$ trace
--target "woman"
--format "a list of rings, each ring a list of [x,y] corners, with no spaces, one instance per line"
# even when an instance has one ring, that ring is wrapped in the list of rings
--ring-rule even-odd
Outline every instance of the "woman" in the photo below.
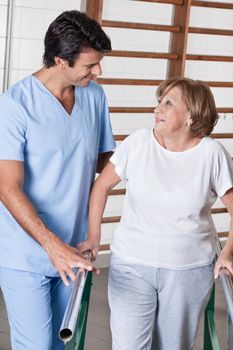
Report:
[[[193,349],[200,316],[208,301],[214,278],[219,276],[220,269],[226,268],[233,274],[233,228],[232,224],[227,242],[214,268],[216,231],[211,216],[211,207],[218,196],[233,216],[233,166],[231,158],[222,145],[208,136],[216,123],[218,118],[213,96],[208,86],[202,82],[183,78],[171,78],[160,85],[157,91],[158,105],[155,109],[155,124],[153,130],[145,129],[137,131],[123,141],[95,183],[90,200],[90,211],[88,240],[79,247],[83,250],[92,249],[95,256],[99,245],[101,219],[109,191],[122,180],[126,180],[126,195],[122,217],[111,247],[111,257],[109,277],[109,300],[111,312],[111,326],[114,350],[151,350],[152,333],[155,328],[156,350],[186,350]]]

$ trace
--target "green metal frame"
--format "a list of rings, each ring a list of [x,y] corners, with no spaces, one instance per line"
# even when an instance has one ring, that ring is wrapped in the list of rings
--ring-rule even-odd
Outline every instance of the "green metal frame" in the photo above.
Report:
[[[203,349],[206,350],[221,350],[217,334],[214,316],[215,293],[215,286],[214,284],[211,294],[210,299],[207,306],[205,310],[204,331],[204,344]]]
[[[87,320],[89,304],[91,288],[92,284],[92,272],[88,272],[88,273],[83,293],[80,312],[73,338],[72,337],[71,341],[66,344],[65,349],[66,350],[84,350],[84,346],[86,329]]]

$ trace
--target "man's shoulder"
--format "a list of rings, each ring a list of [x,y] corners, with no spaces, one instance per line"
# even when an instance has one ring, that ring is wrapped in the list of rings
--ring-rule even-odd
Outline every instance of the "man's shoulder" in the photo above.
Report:
[[[17,100],[17,96],[22,94],[23,91],[28,89],[30,84],[31,78],[31,76],[28,76],[23,79],[19,81],[10,87],[3,93],[0,96],[1,100],[12,100],[12,102],[16,102]]]

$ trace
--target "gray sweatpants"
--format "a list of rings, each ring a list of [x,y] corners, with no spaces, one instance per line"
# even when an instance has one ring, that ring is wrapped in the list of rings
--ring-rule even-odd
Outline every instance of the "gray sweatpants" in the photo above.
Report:
[[[201,314],[208,301],[213,284],[214,278],[213,270],[214,264],[209,265],[204,267],[181,271],[156,268],[140,265],[126,263],[115,256],[111,256],[108,293],[109,293],[109,302],[111,313],[110,321],[112,334],[113,350],[151,350],[152,340],[152,336],[154,336],[155,345],[154,349],[159,350],[189,350],[193,349]]]

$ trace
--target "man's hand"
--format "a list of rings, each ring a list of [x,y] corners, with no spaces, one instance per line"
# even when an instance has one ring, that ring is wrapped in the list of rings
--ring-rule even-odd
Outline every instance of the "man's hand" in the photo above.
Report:
[[[91,263],[87,261],[84,257],[81,257],[80,253],[77,248],[72,247],[68,245],[61,240],[56,236],[54,236],[51,244],[47,245],[45,248],[48,254],[50,260],[56,269],[59,273],[65,285],[68,286],[69,284],[67,277],[68,275],[73,282],[75,278],[75,274],[72,269],[75,268],[83,268],[89,271],[93,270],[97,273],[99,273],[98,268]]]

